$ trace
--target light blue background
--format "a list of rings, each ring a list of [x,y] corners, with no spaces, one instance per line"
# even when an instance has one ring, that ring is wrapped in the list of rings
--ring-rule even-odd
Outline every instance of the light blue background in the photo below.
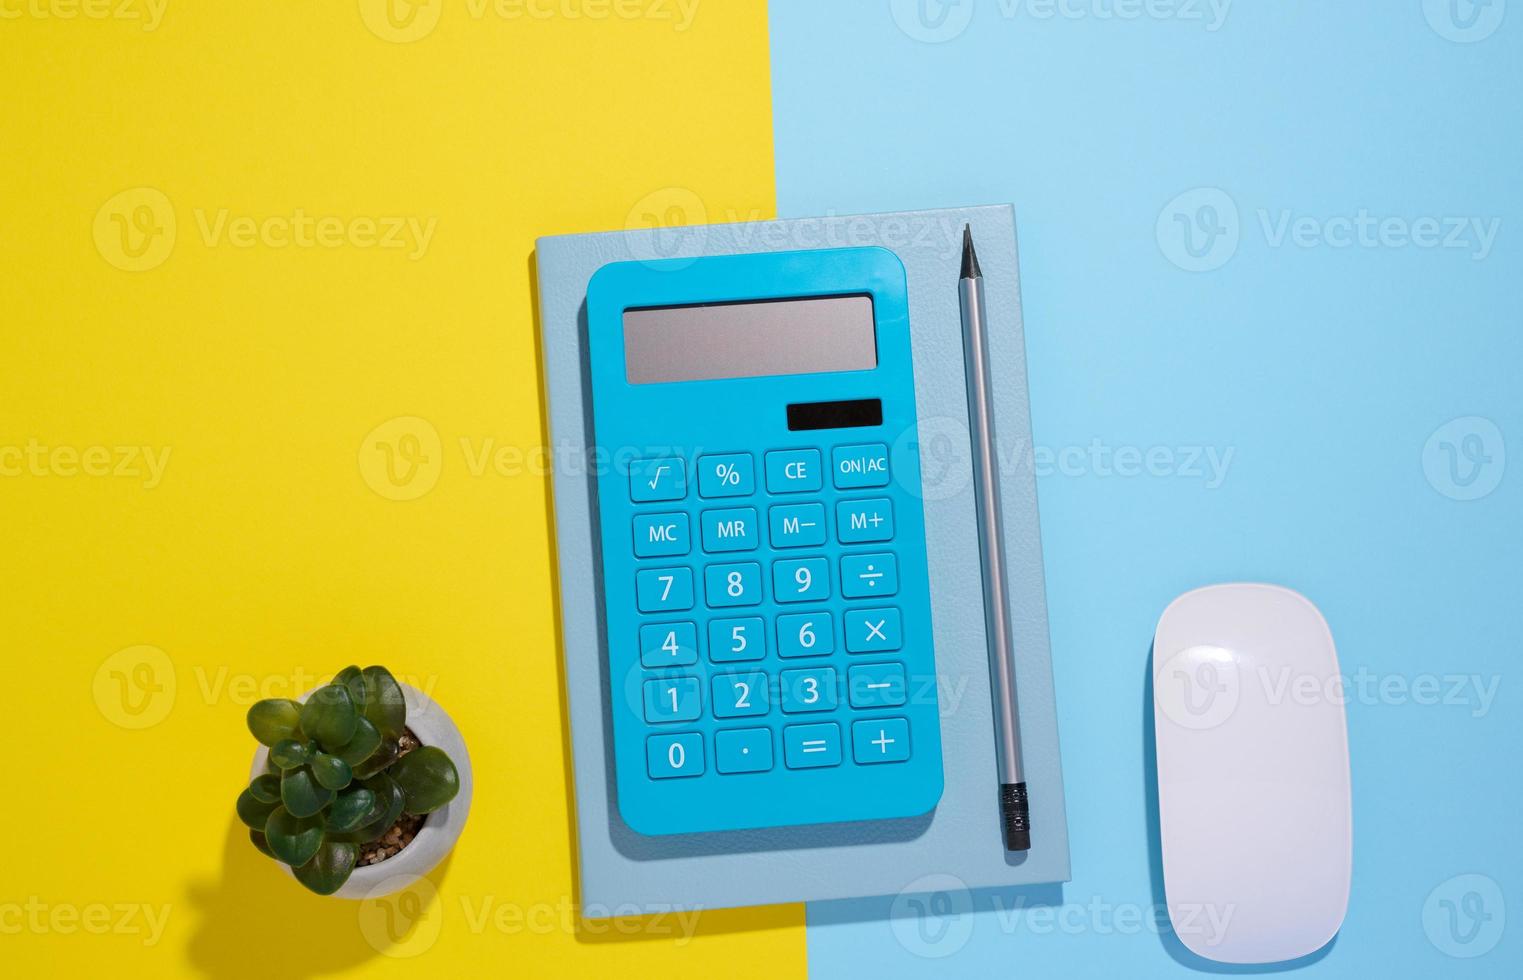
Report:
[[[1064,14],[1041,20],[1042,0],[967,0],[947,6],[941,41],[926,41],[914,2],[771,0],[779,211],[783,217],[1013,201],[1018,210],[1028,350],[1074,877],[1063,889],[971,898],[978,914],[887,919],[888,901],[810,907],[811,976],[1174,976],[1212,966],[1128,918],[1159,902],[1144,753],[1147,655],[1155,620],[1172,596],[1210,581],[1265,580],[1300,589],[1324,610],[1346,672],[1404,686],[1353,694],[1348,709],[1354,792],[1354,884],[1346,926],[1329,951],[1296,965],[1305,975],[1510,976],[1523,972],[1523,764],[1523,697],[1516,665],[1523,649],[1523,188],[1523,9],[1512,9],[1488,38],[1458,44],[1444,18],[1449,0],[1414,0],[1232,2],[1217,31],[1205,19],[1104,17],[1118,0],[1066,0]],[[1472,229],[1463,248],[1310,244],[1275,237],[1283,218],[1310,218],[1338,239],[1361,208],[1376,218],[1476,219],[1497,233],[1488,256]],[[1124,476],[1088,457],[1095,439],[1103,448],[1201,447],[1232,456],[1218,487],[1176,457],[1156,475]],[[1200,230],[1217,193],[1173,199],[1196,188],[1219,188],[1216,270],[1191,273],[1175,211]],[[1450,937],[1436,901],[1482,890],[1490,922],[1468,947]],[[1487,712],[1468,679],[1463,704],[1416,704],[1408,685],[1452,674],[1497,687]],[[1492,461],[1461,461],[1456,483],[1438,442],[1466,445]],[[1063,903],[1059,911],[1001,913],[995,903]],[[1507,911],[1514,921],[1486,955],[1450,958],[1490,944]],[[1445,422],[1475,416],[1432,440]]]

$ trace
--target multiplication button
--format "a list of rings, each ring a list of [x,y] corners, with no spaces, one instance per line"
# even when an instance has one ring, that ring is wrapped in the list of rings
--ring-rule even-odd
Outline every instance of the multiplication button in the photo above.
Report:
[[[894,537],[894,524],[892,502],[887,497],[838,502],[836,526],[838,538],[843,544],[886,541]]]
[[[861,598],[877,596],[890,596],[897,593],[897,561],[892,553],[844,556],[840,559],[842,591],[847,598]]]
[[[851,653],[868,653],[899,650],[903,641],[900,611],[891,607],[848,610],[844,615],[846,648]]]
[[[833,484],[839,489],[872,488],[886,486],[890,478],[888,450],[884,444],[871,444],[836,447],[832,453]]]

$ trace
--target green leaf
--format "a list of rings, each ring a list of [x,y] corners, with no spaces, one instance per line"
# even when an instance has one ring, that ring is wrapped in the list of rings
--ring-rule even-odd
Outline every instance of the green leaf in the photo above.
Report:
[[[262,829],[250,829],[249,833],[251,841],[259,851],[269,857],[278,859],[276,855],[269,844],[266,836]]]
[[[433,812],[451,801],[459,791],[459,776],[454,764],[443,750],[432,746],[422,746],[401,757],[386,773],[402,789],[406,798],[405,811],[419,815]]]
[[[345,687],[348,691],[355,706],[362,710],[367,700],[366,686],[359,666],[351,665],[338,673],[332,683]]]
[[[336,748],[348,742],[353,736],[359,714],[347,689],[341,685],[330,684],[315,691],[301,707],[300,722],[302,730],[317,741],[326,749]]]
[[[316,817],[299,818],[293,815],[284,807],[278,805],[268,818],[264,831],[270,850],[275,858],[295,868],[308,862],[318,850],[324,839],[321,819]]]
[[[288,770],[298,768],[306,764],[311,758],[313,751],[310,745],[293,739],[285,739],[275,744],[270,751],[270,758],[281,770]]]
[[[383,812],[380,800],[372,790],[363,786],[356,786],[339,794],[327,812],[325,823],[325,831],[340,833],[353,831],[379,819]]]
[[[298,727],[300,706],[296,702],[286,699],[264,699],[251,706],[247,714],[247,724],[250,731],[261,744],[272,747],[281,740],[292,738]]]
[[[253,793],[252,788],[247,788],[240,793],[235,804],[235,810],[240,820],[247,826],[253,829],[262,829],[272,811],[278,806],[278,802],[270,802],[259,800]]]
[[[303,767],[287,771],[281,782],[281,801],[285,809],[294,817],[303,818],[315,815],[334,799],[334,791],[319,785],[309,768]]]
[[[360,764],[354,766],[355,775],[360,778],[367,778],[375,775],[387,769],[397,759],[399,752],[399,746],[396,740],[386,740],[381,743],[375,751]]]
[[[322,753],[318,753],[310,764],[310,769],[319,785],[330,790],[339,790],[348,786],[352,779],[352,770],[349,764],[339,757]]]
[[[376,794],[379,813],[355,831],[334,834],[334,839],[359,843],[366,843],[379,838],[393,825],[402,814],[405,803],[405,795],[397,784],[384,773],[364,780],[364,786]]]
[[[333,751],[332,754],[342,759],[352,767],[359,765],[371,756],[381,744],[381,737],[377,729],[368,719],[362,717],[358,719],[354,735],[349,742]]]
[[[362,671],[366,692],[364,715],[378,729],[384,741],[394,741],[400,737],[405,727],[406,707],[401,687],[384,666],[369,666]]]
[[[253,798],[260,802],[273,804],[280,802],[280,777],[267,773],[256,777],[251,782],[248,789]]]
[[[320,895],[330,895],[339,890],[353,871],[358,858],[359,849],[356,844],[331,841],[325,841],[309,861],[293,869],[296,879],[310,890]]]

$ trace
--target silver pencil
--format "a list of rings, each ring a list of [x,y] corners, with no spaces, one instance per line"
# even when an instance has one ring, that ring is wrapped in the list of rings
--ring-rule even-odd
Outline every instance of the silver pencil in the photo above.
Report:
[[[1012,631],[1009,614],[1000,496],[1000,481],[991,386],[989,343],[986,324],[983,279],[973,245],[970,226],[965,225],[959,291],[967,383],[973,472],[981,556],[999,785],[999,800],[1005,848],[1009,851],[1025,851],[1030,849],[1030,815],[1022,764]]]

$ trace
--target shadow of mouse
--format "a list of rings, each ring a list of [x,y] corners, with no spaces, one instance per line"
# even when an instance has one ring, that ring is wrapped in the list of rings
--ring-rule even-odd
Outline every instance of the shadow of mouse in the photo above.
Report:
[[[441,915],[433,881],[441,880],[449,864],[448,857],[433,872],[403,890],[383,898],[355,901],[317,895],[307,890],[250,842],[247,828],[234,817],[228,827],[218,880],[196,879],[187,885],[186,902],[201,915],[187,949],[189,963],[199,972],[214,977],[298,978],[329,974],[367,962],[379,954],[414,956],[438,937]]]

